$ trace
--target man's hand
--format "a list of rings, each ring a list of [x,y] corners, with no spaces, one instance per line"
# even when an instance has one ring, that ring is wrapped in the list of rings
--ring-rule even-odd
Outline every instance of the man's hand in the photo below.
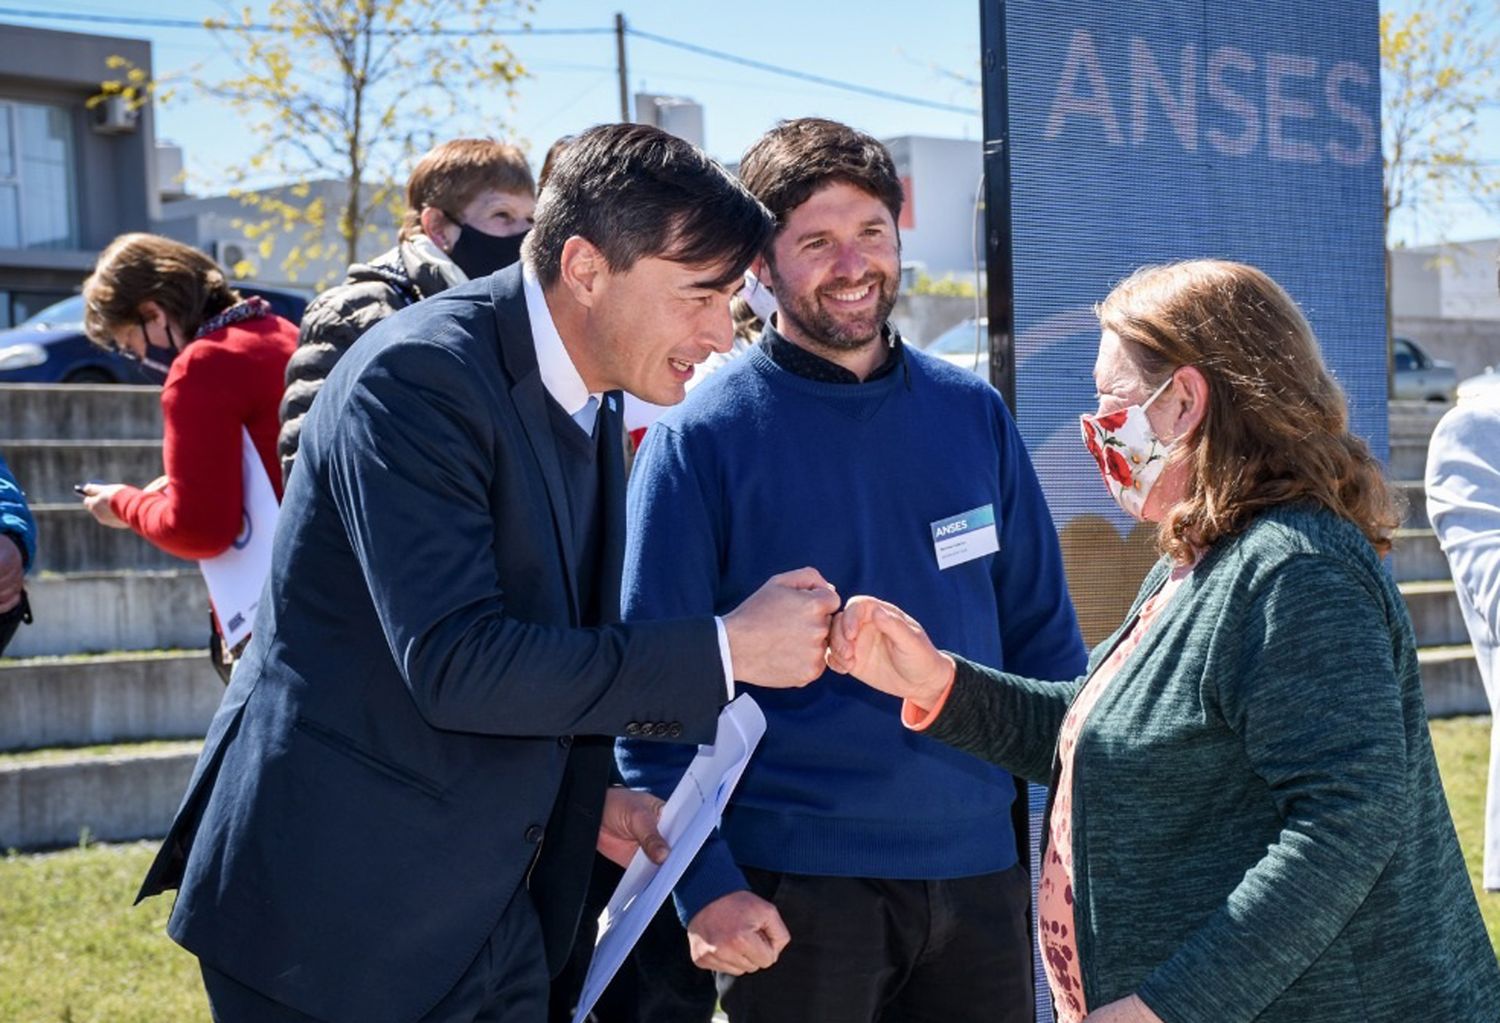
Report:
[[[10,611],[20,602],[24,583],[24,557],[21,551],[20,542],[7,533],[0,537],[0,613]]]
[[[1160,1017],[1156,1014],[1137,996],[1132,995],[1108,1004],[1095,1011],[1089,1013],[1085,1018],[1084,1023],[1163,1023]]]
[[[836,590],[814,568],[804,568],[771,577],[762,587],[724,617],[735,679],[755,685],[783,688],[803,686],[817,679],[824,671],[830,621],[840,604]]]
[[[910,701],[925,710],[932,710],[951,684],[956,670],[955,661],[934,646],[919,623],[894,605],[868,596],[855,596],[833,621],[829,637],[828,666],[839,673],[853,675],[873,688]]]
[[[621,867],[627,867],[638,848],[642,848],[653,863],[661,864],[671,851],[658,830],[657,824],[663,804],[662,800],[647,792],[613,786],[607,789],[604,810],[597,842],[597,851]]]
[[[111,498],[119,491],[124,488],[124,484],[105,484],[89,483],[82,486],[84,506],[100,524],[108,527],[123,529],[128,528],[127,524],[116,516],[110,505]]]
[[[693,962],[701,968],[738,976],[772,966],[791,938],[775,906],[747,890],[740,890],[721,897],[701,909],[688,924],[689,947]]]

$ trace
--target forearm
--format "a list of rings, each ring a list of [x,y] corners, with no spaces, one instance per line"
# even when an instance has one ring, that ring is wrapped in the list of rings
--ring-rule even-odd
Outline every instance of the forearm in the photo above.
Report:
[[[1029,679],[994,670],[955,656],[956,673],[953,686],[941,710],[924,734],[1043,785],[1050,781],[1052,756],[1063,717],[1082,680],[1063,683]]]

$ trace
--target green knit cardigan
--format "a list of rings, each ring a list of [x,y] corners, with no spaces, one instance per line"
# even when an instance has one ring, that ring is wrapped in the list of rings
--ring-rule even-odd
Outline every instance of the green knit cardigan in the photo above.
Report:
[[[1366,539],[1353,525],[1324,511],[1299,506],[1275,509],[1206,554],[1102,695],[1083,726],[1075,753],[1072,832],[1076,934],[1086,1001],[1091,1010],[1135,992],[1167,1023],[1398,1023],[1500,1020],[1500,967],[1485,933],[1440,782],[1425,713],[1412,625],[1401,596]],[[1061,721],[1084,680],[1061,684],[1019,678],[959,659],[954,688],[927,734],[1038,782],[1055,781],[1055,749]],[[1148,575],[1124,625],[1092,653],[1090,671],[1106,658],[1171,569],[1165,558]]]

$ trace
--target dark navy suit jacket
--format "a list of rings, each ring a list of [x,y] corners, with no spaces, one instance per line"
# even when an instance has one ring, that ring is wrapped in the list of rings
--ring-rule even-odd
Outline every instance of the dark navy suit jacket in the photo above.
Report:
[[[203,961],[256,990],[317,1018],[377,1023],[416,1020],[446,994],[477,954],[513,896],[530,879],[551,967],[561,966],[576,923],[610,768],[610,737],[635,731],[708,743],[726,690],[711,618],[619,625],[617,619],[624,524],[622,459],[610,456],[601,483],[604,623],[580,622],[570,515],[517,266],[402,310],[371,330],[338,364],[308,415],[277,527],[273,565],[249,647],[218,710],[178,817],[143,885],[141,897],[179,886],[169,933]],[[621,450],[617,394],[600,413],[609,453]]]

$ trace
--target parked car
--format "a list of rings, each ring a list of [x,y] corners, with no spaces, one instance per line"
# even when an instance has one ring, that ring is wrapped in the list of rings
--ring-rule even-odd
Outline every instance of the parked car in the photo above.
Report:
[[[940,334],[925,346],[924,350],[940,357],[954,365],[988,378],[989,356],[989,337],[986,317],[966,319]]]
[[[16,327],[0,332],[0,383],[87,383],[148,384],[160,382],[146,374],[136,362],[91,343],[83,331],[85,307],[82,295],[76,295],[46,307]],[[276,314],[298,324],[311,296],[295,290],[235,282],[233,286],[244,296],[257,295],[267,300]]]
[[[1461,402],[1484,401],[1500,401],[1500,369],[1489,367],[1482,373],[1465,379],[1457,386],[1457,400]]]
[[[1393,340],[1393,360],[1394,366],[1393,395],[1396,399],[1453,402],[1457,388],[1456,370],[1452,363],[1432,358],[1411,339],[1398,337]]]

